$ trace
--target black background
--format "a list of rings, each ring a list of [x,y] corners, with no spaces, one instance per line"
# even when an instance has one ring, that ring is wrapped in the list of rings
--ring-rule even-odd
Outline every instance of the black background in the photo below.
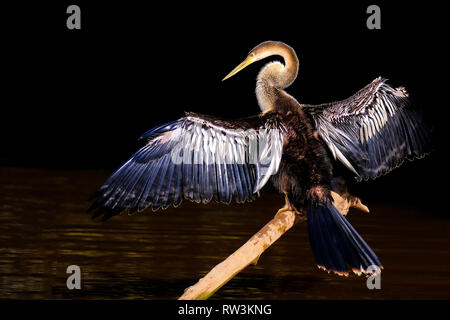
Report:
[[[153,126],[182,117],[186,110],[231,119],[259,113],[254,92],[256,75],[263,62],[253,65],[229,80],[221,82],[223,77],[245,58],[250,49],[264,40],[281,40],[296,49],[301,63],[299,79],[287,90],[301,102],[314,104],[346,98],[378,76],[387,77],[393,86],[405,86],[415,104],[423,108],[435,129],[434,152],[424,160],[409,163],[385,177],[359,186],[358,194],[376,194],[388,200],[398,200],[434,208],[433,214],[446,213],[438,206],[444,201],[447,170],[445,152],[447,141],[448,98],[445,45],[448,40],[445,24],[444,8],[436,4],[376,2],[381,8],[381,30],[367,30],[366,25],[366,8],[371,2],[355,4],[338,4],[273,1],[268,3],[258,2],[162,3],[118,1],[57,1],[50,2],[22,2],[2,7],[2,113],[0,166],[41,167],[60,169],[101,169],[109,172],[126,160],[139,146],[136,138]],[[66,7],[75,3],[81,7],[81,30],[67,30],[66,25]]]

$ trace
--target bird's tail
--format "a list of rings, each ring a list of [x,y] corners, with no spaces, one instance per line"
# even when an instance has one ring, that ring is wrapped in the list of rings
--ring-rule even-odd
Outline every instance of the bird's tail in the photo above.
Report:
[[[368,245],[340,212],[335,208],[331,202],[323,205],[316,205],[309,201],[307,202],[307,220],[310,242],[312,250],[319,268],[331,272],[341,275],[348,275],[350,270],[357,274],[379,272],[382,268],[381,264],[378,258]]]

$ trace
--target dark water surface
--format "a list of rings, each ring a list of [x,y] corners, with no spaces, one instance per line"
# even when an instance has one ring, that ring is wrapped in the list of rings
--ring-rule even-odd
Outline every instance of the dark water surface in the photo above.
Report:
[[[201,205],[185,202],[177,209],[172,208],[152,214],[151,210],[132,216],[120,216],[106,222],[92,221],[87,213],[87,198],[107,178],[107,173],[96,171],[61,171],[37,169],[0,168],[0,299],[174,299],[235,250],[272,218],[283,202],[282,197],[267,190],[257,201],[244,205],[223,205],[219,204]],[[326,274],[316,268],[309,245],[305,223],[295,226],[262,255],[258,264],[247,268],[216,293],[213,299],[448,299],[450,295],[450,250],[449,243],[450,219],[434,216],[424,210],[412,207],[369,202],[370,214],[350,212],[349,220],[378,255],[385,268],[381,277],[381,290],[367,290],[365,278],[352,275],[346,278]],[[70,265],[79,265],[82,273],[81,290],[68,290],[66,286],[66,268]]]

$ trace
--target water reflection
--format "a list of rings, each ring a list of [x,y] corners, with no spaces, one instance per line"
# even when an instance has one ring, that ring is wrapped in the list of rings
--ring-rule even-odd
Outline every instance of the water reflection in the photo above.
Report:
[[[1,168],[0,251],[0,299],[173,299],[241,245],[271,218],[282,202],[282,198],[267,191],[253,204],[227,206],[219,204],[201,205],[185,202],[181,207],[160,212],[116,217],[105,223],[94,221],[85,212],[88,205],[86,199],[106,177],[104,173],[92,171],[61,171],[29,169]],[[297,225],[265,252],[257,265],[247,268],[214,295],[214,299],[446,299],[450,284],[449,266],[450,250],[447,245],[450,228],[450,220],[434,217],[419,209],[383,204],[369,204],[372,212],[368,215],[353,213],[349,219],[378,254],[385,267],[382,277],[382,290],[367,290],[364,279],[354,276],[344,279],[316,270],[308,242],[305,225]],[[66,267],[73,264],[80,265],[82,273],[82,290],[69,291],[66,287]]]

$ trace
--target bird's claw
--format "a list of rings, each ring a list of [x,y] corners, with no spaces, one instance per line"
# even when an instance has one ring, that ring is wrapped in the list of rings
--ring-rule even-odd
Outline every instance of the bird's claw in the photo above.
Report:
[[[367,206],[364,205],[359,198],[351,195],[347,193],[347,194],[342,195],[342,196],[337,193],[331,190],[331,194],[333,198],[333,203],[334,205],[342,215],[346,216],[350,208],[354,208],[364,212],[369,213],[370,212]]]
[[[303,216],[305,215],[300,211],[299,211],[293,206],[284,206],[284,207],[278,210],[277,214],[287,211],[289,211],[294,212],[296,215]]]
[[[368,207],[363,204],[359,198],[352,195],[348,192],[345,180],[341,177],[334,177],[331,184],[332,189],[331,193],[333,200],[334,205],[342,215],[346,216],[350,208],[354,208],[367,213],[370,212]]]

